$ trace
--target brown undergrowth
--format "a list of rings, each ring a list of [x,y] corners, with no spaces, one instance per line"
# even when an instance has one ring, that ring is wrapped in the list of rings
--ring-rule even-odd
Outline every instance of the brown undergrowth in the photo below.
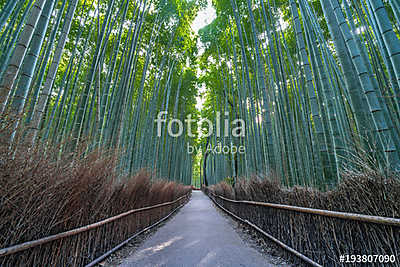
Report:
[[[400,266],[400,227],[340,219],[271,208],[244,204],[234,204],[215,198],[219,203],[239,216],[252,222],[274,237],[307,256],[325,266],[344,266],[339,261],[339,255],[396,255],[396,263],[365,263],[364,266]],[[396,177],[385,178],[377,172],[370,170],[366,172],[347,172],[343,174],[343,179],[336,189],[326,192],[321,192],[312,188],[296,187],[289,189],[283,188],[278,182],[254,177],[250,179],[242,179],[233,187],[226,183],[221,183],[207,188],[206,192],[238,200],[248,200],[313,208],[396,218],[400,218],[400,180]],[[362,266],[360,265],[346,264],[346,266]]]
[[[94,152],[77,156],[72,154],[58,155],[52,152],[39,150],[10,153],[6,146],[0,152],[0,249],[55,234],[93,223],[127,211],[133,209],[172,201],[190,192],[191,188],[176,183],[155,179],[152,173],[144,170],[131,177],[119,177],[115,167],[117,161],[115,155],[108,155],[104,153]],[[89,262],[136,232],[165,216],[179,205],[181,201],[169,206],[130,215],[119,220],[75,236],[65,238],[9,256],[0,258],[0,266],[81,266]],[[58,160],[53,159],[58,156]]]

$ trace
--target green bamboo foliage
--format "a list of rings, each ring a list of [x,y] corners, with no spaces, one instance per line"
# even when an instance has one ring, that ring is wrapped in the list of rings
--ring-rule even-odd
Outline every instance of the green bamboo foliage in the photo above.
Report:
[[[96,149],[115,149],[121,152],[119,168],[122,174],[136,172],[142,168],[149,168],[161,177],[190,184],[193,164],[204,166],[201,172],[205,182],[212,184],[225,179],[234,182],[239,176],[264,175],[278,175],[287,186],[298,184],[311,185],[324,189],[334,186],[340,180],[342,169],[352,166],[349,159],[354,155],[371,154],[381,169],[399,170],[400,164],[400,72],[399,1],[366,0],[282,1],[258,0],[223,0],[214,2],[218,18],[199,32],[205,47],[204,52],[198,51],[195,33],[189,28],[202,1],[160,0],[128,0],[94,1],[62,0],[40,1],[27,0],[4,2],[0,15],[0,110],[3,123],[10,118],[13,122],[11,133],[6,136],[12,150],[21,142],[30,146],[60,146],[60,153],[75,151],[83,142],[87,144],[86,152]],[[213,125],[214,135],[200,138],[189,136],[186,123],[181,128],[174,119],[184,121],[188,114],[209,119]],[[201,115],[195,110],[197,89],[200,82],[209,90]],[[245,147],[244,153],[211,153],[206,149],[219,147]],[[203,144],[201,165],[195,159],[199,156],[186,153],[189,146]],[[161,111],[165,111],[160,134],[155,120]],[[182,130],[183,135],[171,136],[170,131]],[[239,136],[231,134],[239,128]]]
[[[32,43],[27,54],[24,58],[21,70],[21,76],[16,86],[16,89],[11,106],[10,113],[12,116],[17,117],[21,114],[25,105],[29,90],[33,77],[33,73],[38,62],[39,53],[44,40],[44,36],[47,29],[48,25],[55,1],[46,1],[33,36],[31,42]],[[18,118],[14,126],[15,129],[18,127],[19,121],[20,119]],[[14,131],[12,136],[11,141],[15,133]]]
[[[67,37],[69,33],[74,13],[77,6],[77,0],[73,0],[70,4],[69,8],[64,20],[65,20],[57,46],[55,50],[54,56],[44,83],[44,87],[41,91],[38,101],[33,112],[33,118],[31,124],[31,132],[28,133],[28,142],[33,143],[35,142],[39,128],[39,124],[42,119],[48,99],[51,93],[55,78],[61,58],[66,41]]]
[[[314,122],[315,132],[317,138],[315,140],[316,144],[316,148],[320,153],[319,158],[322,159],[322,166],[327,167],[328,156],[327,153],[328,152],[321,120],[318,101],[314,87],[310,64],[309,61],[303,36],[303,32],[301,26],[298,12],[296,3],[293,1],[291,1],[291,11],[293,15],[293,20],[295,28],[297,46],[300,53],[304,71],[305,75],[305,79],[308,97],[305,101],[309,101],[310,109],[310,116]],[[322,174],[321,173],[320,166],[318,166],[318,173]],[[324,173],[327,174],[326,170]]]
[[[379,37],[384,40],[385,49],[387,50],[389,57],[397,79],[397,83],[400,84],[400,41],[397,37],[393,30],[393,28],[388,17],[387,12],[381,0],[372,0],[368,2],[372,9],[375,20],[379,30]],[[399,11],[397,2],[397,9],[394,2],[392,3],[393,7],[393,10],[397,16]]]
[[[27,48],[31,40],[40,17],[41,13],[46,1],[42,0],[35,2],[28,16],[28,19],[20,36],[19,35],[19,40],[16,46],[13,50],[13,55],[3,75],[0,85],[0,112],[4,112],[7,103],[14,83],[19,72],[22,63],[26,53],[27,53]]]
[[[317,12],[314,8],[319,4],[305,0],[276,3],[272,1],[230,0],[216,5],[217,17],[213,24],[204,29],[201,36],[208,45],[206,52],[207,57],[213,56],[217,60],[216,71],[211,70],[203,77],[209,88],[221,88],[219,92],[214,90],[215,96],[207,96],[216,103],[208,106],[210,117],[216,116],[217,112],[227,111],[246,121],[246,135],[239,141],[245,145],[246,151],[243,155],[229,156],[206,155],[204,172],[210,184],[232,177],[274,173],[282,177],[282,181],[289,186],[297,184],[312,185],[325,189],[336,185],[344,168],[351,167],[351,156],[366,153],[375,158],[382,169],[399,170],[399,128],[398,81],[397,70],[400,65],[397,61],[400,47],[397,29],[398,7],[396,1],[389,1],[389,6],[385,6],[381,0],[343,1],[342,6],[338,0],[320,1],[321,9]],[[212,146],[219,142],[211,137]],[[387,14],[390,6],[393,18]],[[226,99],[230,99],[230,104],[226,106]],[[283,19],[282,13],[289,17]]]
[[[195,43],[191,37],[183,43],[183,36],[190,31],[189,25],[198,9],[195,2],[185,4],[178,1],[119,0],[105,1],[54,0],[50,1],[9,1],[0,14],[0,56],[3,60],[1,66],[1,105],[4,118],[17,118],[12,137],[17,133],[23,138],[9,139],[12,143],[22,142],[31,147],[39,145],[60,147],[60,153],[73,151],[85,141],[88,151],[95,149],[115,149],[121,152],[120,168],[121,174],[135,172],[147,167],[165,178],[187,184],[191,183],[193,155],[186,153],[188,143],[195,141],[184,134],[178,138],[173,138],[165,132],[160,138],[157,134],[157,126],[154,121],[160,111],[172,111],[168,118],[177,117],[184,119],[195,104],[195,76],[187,64],[193,57]],[[155,157],[149,156],[158,149],[160,153]],[[169,32],[176,32],[172,37]]]
[[[6,23],[8,19],[12,13],[18,2],[19,1],[8,1],[2,11],[0,15],[0,29],[2,29]]]

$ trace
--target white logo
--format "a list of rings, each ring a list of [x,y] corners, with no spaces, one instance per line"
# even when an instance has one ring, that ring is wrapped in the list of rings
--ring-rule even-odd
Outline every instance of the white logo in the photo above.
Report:
[[[208,118],[203,118],[197,122],[197,128],[199,133],[203,136],[207,137],[211,136],[214,132],[214,125]],[[168,134],[173,137],[178,137],[182,135],[184,130],[184,126],[182,121],[178,119],[173,119],[168,122],[167,127]],[[244,120],[240,119],[236,119],[231,122],[231,130],[230,132],[233,137],[245,137],[245,124]],[[161,138],[162,132],[162,123],[167,123],[166,115],[168,115],[168,111],[159,112],[155,121],[157,124],[157,136]],[[192,132],[192,125],[195,121],[192,117],[190,113],[184,121],[187,125],[188,137],[194,137],[194,134]],[[216,136],[221,138],[221,113],[217,111],[216,122]],[[224,124],[224,137],[229,137],[229,122],[226,117],[223,122]],[[208,127],[207,133],[203,133],[203,129],[202,127],[205,122]],[[230,115],[226,111],[225,116]],[[173,125],[176,124],[175,131]]]

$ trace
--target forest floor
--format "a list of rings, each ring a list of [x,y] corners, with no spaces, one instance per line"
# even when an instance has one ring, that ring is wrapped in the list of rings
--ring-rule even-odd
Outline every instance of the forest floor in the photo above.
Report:
[[[290,266],[275,249],[261,246],[251,233],[238,223],[218,210],[206,195],[199,191],[193,191],[191,200],[173,217],[155,231],[148,234],[140,240],[136,240],[118,253],[112,256],[110,260],[101,264],[103,266],[119,266],[123,267],[136,266],[215,266]]]

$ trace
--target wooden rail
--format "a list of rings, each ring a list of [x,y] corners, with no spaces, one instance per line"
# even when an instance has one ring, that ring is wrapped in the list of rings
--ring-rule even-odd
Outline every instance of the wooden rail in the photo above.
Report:
[[[34,247],[53,241],[63,238],[79,234],[80,233],[85,232],[89,230],[97,228],[101,226],[120,219],[129,215],[140,212],[154,209],[162,207],[171,205],[187,197],[191,193],[189,193],[173,201],[142,208],[136,209],[131,210],[98,222],[71,230],[39,239],[38,240],[30,241],[19,244],[6,248],[0,249],[0,257],[6,256],[12,254]]]
[[[216,201],[212,198],[211,199],[217,206],[230,215],[236,219],[252,227],[263,235],[267,237],[269,239],[274,242],[281,247],[294,255],[310,265],[316,267],[321,267],[323,266],[316,262],[292,248],[288,246],[279,240],[264,231],[256,225],[247,220],[243,219],[237,215],[226,209]],[[211,193],[213,196],[217,196],[215,194]]]
[[[115,247],[108,251],[104,254],[97,258],[93,261],[85,266],[86,267],[92,267],[99,263],[105,259],[113,253],[121,248],[140,235],[149,230],[155,227],[161,223],[166,220],[171,216],[178,210],[184,206],[186,204],[181,204],[180,206],[175,209],[166,216],[150,226],[147,227],[136,233]]]
[[[390,225],[400,227],[400,219],[387,217],[375,216],[361,214],[342,212],[333,211],[318,209],[309,208],[279,204],[261,202],[241,200],[234,200],[223,197],[210,192],[214,197],[217,197],[228,202],[235,203],[239,203],[251,205],[261,206],[279,209],[294,211],[302,213],[314,214],[317,215],[342,219],[352,220],[378,224]]]

